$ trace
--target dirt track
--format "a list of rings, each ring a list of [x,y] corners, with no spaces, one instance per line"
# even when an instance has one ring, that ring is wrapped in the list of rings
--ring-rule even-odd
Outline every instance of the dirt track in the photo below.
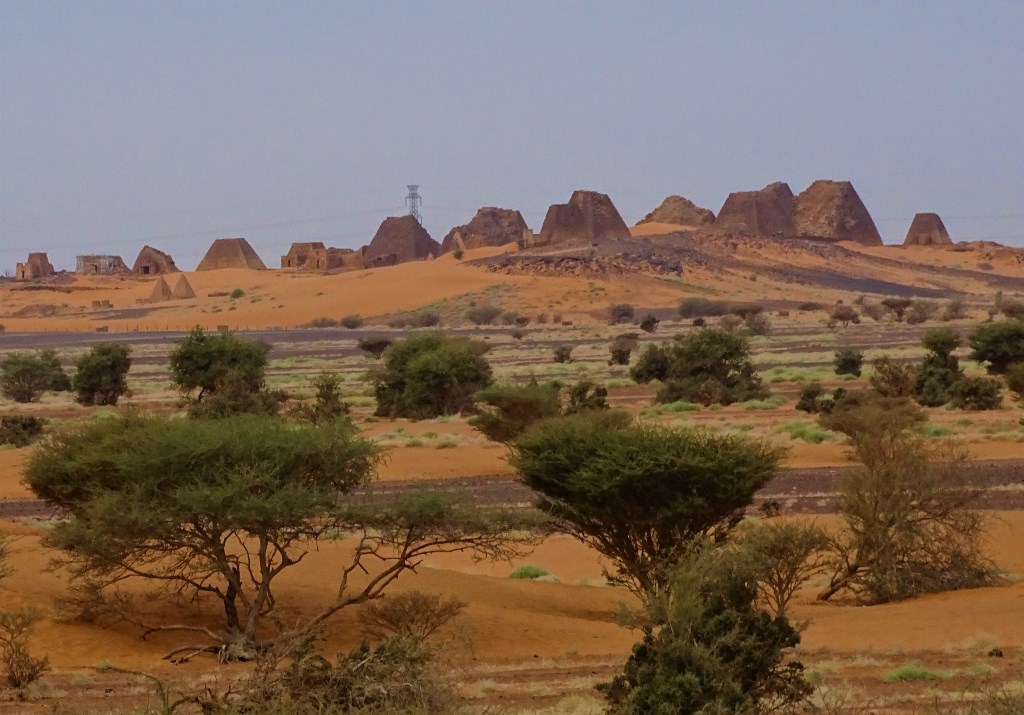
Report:
[[[777,502],[783,511],[793,513],[829,513],[835,510],[837,482],[842,476],[853,471],[853,467],[836,468],[810,468],[781,470],[775,478],[755,496],[755,506],[770,500]],[[446,489],[470,494],[481,503],[497,505],[525,505],[533,500],[532,492],[513,478],[504,475],[467,477],[441,480],[379,482],[364,494],[398,495],[421,489]],[[968,485],[981,490],[979,508],[1005,510],[1024,509],[1024,460],[975,461],[966,468]],[[40,500],[30,499],[0,500],[0,519],[50,517],[57,514]]]

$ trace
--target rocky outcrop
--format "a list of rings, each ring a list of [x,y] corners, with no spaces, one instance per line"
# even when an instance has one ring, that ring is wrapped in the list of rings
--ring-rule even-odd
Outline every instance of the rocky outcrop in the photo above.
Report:
[[[138,275],[154,275],[172,273],[179,271],[170,255],[150,246],[146,245],[140,252],[133,265],[132,272]]]
[[[799,237],[852,241],[871,246],[882,245],[882,239],[868,211],[851,183],[847,181],[817,180],[795,198],[793,217]]]
[[[787,183],[775,182],[758,191],[747,191],[730,193],[714,221],[713,227],[729,232],[746,235],[787,237],[795,235],[796,229],[793,219],[794,197]]]
[[[548,244],[572,241],[581,241],[590,242],[611,239],[629,238],[631,234],[621,216],[607,195],[590,191],[576,190],[567,204],[555,204],[550,206],[544,221],[539,237],[540,242]]]
[[[443,238],[440,250],[442,254],[458,249],[464,250],[492,246],[499,246],[522,240],[523,233],[528,227],[520,212],[516,210],[491,207],[484,207],[479,209],[471,221],[464,225],[455,227]]]
[[[953,244],[945,226],[938,214],[932,213],[917,213],[913,220],[904,241],[903,246],[949,246]]]
[[[390,265],[422,259],[440,254],[440,246],[412,215],[389,217],[383,221],[364,253],[363,262],[367,268]]]
[[[655,209],[646,215],[638,224],[649,223],[660,223],[691,227],[697,227],[711,225],[715,220],[715,215],[712,211],[698,206],[684,197],[677,195],[673,195],[668,197]]]
[[[266,270],[264,263],[245,238],[223,238],[215,240],[196,269],[198,271],[214,270],[229,268],[243,268],[259,270]]]

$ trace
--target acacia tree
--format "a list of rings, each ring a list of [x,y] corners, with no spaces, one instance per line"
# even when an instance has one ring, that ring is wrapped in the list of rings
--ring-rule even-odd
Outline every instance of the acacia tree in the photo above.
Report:
[[[131,346],[122,343],[107,342],[97,344],[79,358],[76,363],[77,371],[73,381],[77,402],[87,405],[116,405],[120,397],[128,392],[126,377],[131,365]]]
[[[244,339],[231,333],[208,334],[197,326],[180,342],[170,357],[171,379],[183,394],[197,402],[229,384],[238,385],[244,390],[256,392],[264,389],[264,377],[270,346],[264,342]]]
[[[966,452],[955,445],[937,445],[907,429],[923,420],[923,413],[907,399],[879,397],[869,392],[853,392],[838,401],[831,412],[819,417],[824,427],[847,434],[861,467],[841,481],[839,510],[844,526],[831,542],[833,576],[818,598],[825,601],[846,588],[870,602],[887,602],[929,592],[990,584],[994,572],[981,547],[983,517],[972,507],[979,493],[965,482]]]
[[[538,494],[538,507],[551,517],[557,530],[574,536],[607,557],[613,565],[608,579],[626,586],[648,603],[669,585],[672,570],[688,547],[699,537],[721,538],[736,526],[756,491],[773,476],[782,453],[768,443],[739,436],[720,436],[705,431],[668,429],[648,426],[628,426],[578,415],[538,422],[512,444],[511,464],[518,470],[521,480]]]
[[[98,606],[142,626],[145,636],[160,631],[190,632],[203,641],[175,648],[166,657],[187,659],[200,652],[216,652],[223,658],[247,656],[314,628],[343,608],[378,597],[403,572],[414,569],[428,554],[467,550],[481,556],[506,557],[515,553],[515,542],[508,537],[514,517],[498,511],[483,511],[444,493],[425,492],[380,503],[368,497],[339,499],[368,484],[381,454],[371,442],[356,437],[348,421],[292,425],[264,416],[236,416],[214,421],[177,420],[154,416],[131,414],[62,431],[35,452],[26,471],[26,479],[37,495],[69,515],[46,537],[50,546],[62,551],[74,583],[88,591]],[[351,559],[335,566],[338,585],[334,598],[305,621],[287,628],[271,625],[289,621],[287,605],[280,602],[276,586],[281,575],[298,564],[324,540],[356,536]],[[222,615],[217,624],[190,619],[177,623],[154,622],[129,606],[117,589],[122,583],[140,580],[187,602],[217,602]],[[353,575],[364,572],[370,575],[355,582]]]
[[[71,389],[70,379],[61,366],[55,351],[48,349],[35,354],[14,352],[6,354],[0,362],[0,394],[19,402],[34,402],[46,391],[66,391]]]

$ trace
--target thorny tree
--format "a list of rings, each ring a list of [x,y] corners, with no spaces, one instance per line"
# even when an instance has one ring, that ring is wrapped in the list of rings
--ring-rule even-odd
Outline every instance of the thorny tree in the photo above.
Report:
[[[317,627],[341,609],[379,597],[400,574],[415,569],[426,555],[464,550],[482,558],[513,556],[520,542],[513,535],[522,517],[510,512],[483,509],[439,492],[423,492],[399,499],[352,498],[351,493],[369,483],[381,455],[372,443],[358,438],[347,421],[295,425],[271,417],[241,416],[205,422],[129,414],[118,418],[76,427],[55,436],[34,453],[26,473],[30,486],[44,500],[67,511],[67,516],[48,537],[49,545],[62,550],[73,578],[104,611],[142,626],[146,636],[159,631],[191,632],[201,641],[176,648],[165,657],[187,659],[201,652],[217,653],[221,658],[248,657],[280,640]],[[278,578],[326,540],[352,538],[352,558],[336,566],[338,585],[334,597],[306,621],[285,627],[290,611],[278,598]],[[150,622],[117,589],[137,580],[158,585],[164,593],[198,605],[217,603],[222,616],[176,623]]]

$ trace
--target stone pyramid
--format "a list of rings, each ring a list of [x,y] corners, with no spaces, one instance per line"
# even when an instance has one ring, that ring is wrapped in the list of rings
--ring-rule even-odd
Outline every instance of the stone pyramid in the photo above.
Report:
[[[453,228],[445,237],[441,245],[441,252],[445,253],[459,248],[463,250],[491,246],[499,246],[518,241],[522,236],[523,230],[528,228],[520,212],[516,210],[491,207],[484,207],[479,209],[473,219],[467,224]]]
[[[559,243],[567,241],[584,241],[589,242],[610,239],[624,239],[631,238],[631,233],[608,195],[592,191],[575,190],[567,204],[554,204],[549,207],[540,233],[541,243]]]
[[[904,246],[916,245],[923,246],[931,246],[952,245],[952,241],[940,217],[934,213],[917,213],[913,220],[904,241]]]
[[[260,270],[266,270],[264,263],[245,238],[223,238],[215,240],[196,269],[198,271],[212,270],[228,268],[244,268]]]
[[[780,236],[787,237],[795,235],[796,231],[792,217],[794,197],[788,185],[782,182],[775,182],[757,191],[747,191],[730,193],[714,221],[714,227],[731,232],[760,236]]]
[[[160,275],[155,283],[149,299],[150,302],[160,302],[172,299],[173,295],[171,290],[164,277]]]
[[[412,215],[397,217],[388,217],[382,223],[364,253],[364,260],[366,267],[388,265],[427,258],[431,255],[438,255],[441,247]]]
[[[172,294],[174,299],[189,299],[197,297],[195,293],[184,273],[181,273]]]
[[[793,212],[794,221],[799,235],[803,237],[852,241],[871,246],[883,245],[881,237],[868,211],[851,183],[846,181],[817,180],[796,197]]]
[[[709,225],[715,221],[715,215],[712,211],[698,206],[683,196],[673,195],[668,197],[656,208],[639,221],[638,225],[646,223],[660,223],[693,227]]]

